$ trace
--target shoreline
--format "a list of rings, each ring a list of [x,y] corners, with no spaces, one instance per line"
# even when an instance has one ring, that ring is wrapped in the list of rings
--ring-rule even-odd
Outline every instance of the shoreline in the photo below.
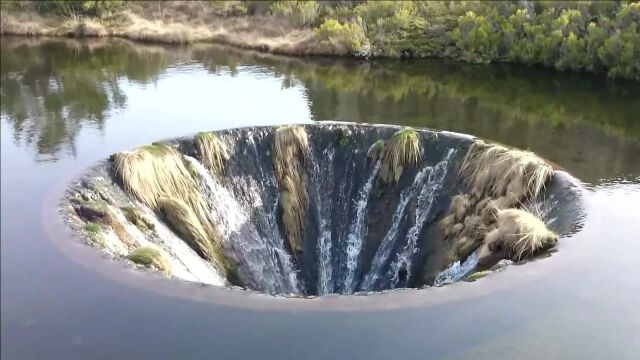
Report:
[[[94,38],[106,37],[121,38],[144,43],[173,44],[218,44],[279,55],[299,57],[312,56],[365,59],[442,59],[475,64],[507,63],[519,66],[539,66],[563,72],[586,73],[640,82],[640,48],[634,44],[640,39],[640,28],[630,19],[640,16],[640,1],[622,5],[604,14],[592,3],[585,8],[553,2],[546,8],[532,10],[525,4],[505,8],[500,2],[477,3],[463,2],[454,4],[410,2],[367,2],[349,7],[322,5],[316,2],[242,2],[236,1],[216,2],[180,1],[154,2],[123,2],[109,11],[90,13],[81,9],[48,10],[48,3],[33,1],[18,1],[3,4],[0,20],[0,35],[39,37]],[[262,7],[250,11],[249,7]]]
[[[175,44],[179,45],[200,43],[228,45],[241,49],[254,50],[278,55],[299,56],[313,55],[326,56],[349,57],[348,53],[339,53],[323,50],[311,29],[301,29],[289,26],[281,19],[271,16],[260,16],[241,18],[213,18],[209,24],[203,25],[188,22],[182,23],[157,20],[149,20],[134,14],[128,14],[125,20],[101,20],[97,18],[84,17],[58,18],[51,16],[46,17],[32,11],[8,12],[3,14],[0,35],[7,36],[62,38],[121,38],[142,43],[157,44]]]

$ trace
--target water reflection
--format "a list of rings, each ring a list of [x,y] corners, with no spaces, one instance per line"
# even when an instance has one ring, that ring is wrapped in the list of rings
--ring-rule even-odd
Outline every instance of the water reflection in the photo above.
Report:
[[[284,88],[302,84],[306,94],[295,101],[307,102],[313,120],[334,119],[364,122],[384,122],[453,130],[477,135],[522,148],[529,148],[566,167],[585,181],[596,183],[613,175],[636,182],[640,164],[636,158],[640,150],[640,86],[636,83],[614,82],[598,77],[555,73],[547,70],[496,65],[485,67],[437,61],[419,61],[408,63],[385,61],[366,63],[328,59],[285,58],[209,45],[198,45],[187,48],[141,45],[119,40],[79,41],[3,39],[1,75],[2,117],[10,124],[15,141],[36,149],[38,160],[54,160],[74,151],[75,139],[83,127],[102,128],[112,111],[127,110],[127,95],[121,86],[122,80],[144,84],[154,82],[170,68],[187,68],[184,64],[203,66],[214,75],[242,73],[257,77],[278,79]]]
[[[102,40],[97,42],[59,41],[41,41],[25,39],[4,40],[1,54],[1,98],[2,114],[12,126],[14,140],[37,148],[38,161],[56,160],[61,152],[75,153],[75,139],[83,125],[102,129],[110,111],[125,108],[127,98],[120,85],[121,78],[142,83],[152,82],[171,62],[169,53],[164,51],[151,53],[150,49],[139,50],[127,43]]]

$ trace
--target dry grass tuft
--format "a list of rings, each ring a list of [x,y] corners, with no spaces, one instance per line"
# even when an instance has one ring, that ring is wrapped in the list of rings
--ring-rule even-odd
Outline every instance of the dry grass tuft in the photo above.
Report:
[[[396,132],[384,148],[382,152],[382,164],[378,176],[383,182],[389,184],[394,182],[397,183],[402,175],[404,168],[411,165],[417,165],[421,158],[421,151],[419,138],[417,132],[409,127]]]
[[[509,200],[515,204],[525,197],[532,198],[536,197],[543,188],[545,183],[553,175],[553,169],[546,161],[531,152],[508,148],[500,145],[486,143],[482,141],[476,141],[469,150],[464,160],[459,173],[461,179],[470,190],[472,194],[479,198],[483,195],[495,198],[506,196]]]
[[[304,165],[309,149],[307,134],[304,128],[300,126],[283,126],[276,129],[273,147],[273,159],[274,168],[281,192],[280,200],[281,218],[285,234],[292,250],[296,252],[302,251],[301,239],[308,203],[308,195],[306,189],[306,176],[304,172]]]
[[[208,132],[210,133],[200,133],[195,136],[196,147],[206,168],[213,173],[219,175],[223,175],[225,164],[229,157],[228,153],[224,145],[215,134]]]
[[[114,155],[113,160],[114,171],[119,181],[123,184],[126,191],[132,194],[139,200],[154,210],[158,210],[158,202],[160,198],[166,197],[180,199],[186,203],[202,218],[206,218],[207,208],[205,201],[200,194],[197,185],[186,166],[181,154],[174,149],[164,145],[151,145],[132,151],[122,152]]]
[[[190,243],[200,255],[217,265],[222,272],[227,270],[227,264],[219,249],[221,240],[214,225],[208,217],[209,209],[206,201],[201,194],[196,183],[186,165],[181,154],[174,149],[164,145],[152,145],[132,151],[118,153],[113,156],[114,171],[117,179],[122,183],[125,190],[155,211],[162,211],[167,220],[182,237]]]
[[[134,14],[128,14],[126,24],[114,30],[117,36],[139,41],[169,43],[190,43],[210,40],[214,33],[208,28],[204,26],[192,24],[187,25],[176,22],[170,22],[158,20],[149,20]]]
[[[171,198],[162,198],[160,201],[160,208],[164,218],[175,232],[184,240],[202,257],[211,261],[223,270],[228,269],[228,263],[222,254],[219,246],[220,240],[220,236],[215,228],[210,226],[204,225],[193,210],[184,202],[180,200]]]
[[[557,238],[554,234],[547,230],[543,222],[534,215],[517,209],[523,200],[535,198],[544,188],[546,182],[553,174],[553,169],[547,162],[530,152],[507,148],[503,146],[476,141],[467,152],[459,173],[459,178],[469,193],[456,196],[452,199],[448,214],[439,222],[446,239],[453,240],[450,245],[451,259],[456,260],[465,258],[481,246],[481,257],[490,256],[494,249],[504,249],[504,255],[517,261],[531,255]]]
[[[137,248],[128,255],[127,258],[134,262],[142,265],[149,266],[153,267],[167,274],[171,274],[171,264],[169,260],[164,252],[156,248],[147,246]]]
[[[368,150],[367,155],[373,164],[377,163],[377,161],[381,159],[385,147],[385,143],[382,139],[378,140],[373,144],[371,146]]]
[[[453,215],[456,222],[462,221],[465,215],[471,206],[471,200],[469,195],[464,194],[460,194],[453,197],[451,202],[449,211]]]
[[[74,37],[102,37],[107,36],[110,34],[99,19],[80,17],[82,16],[73,15],[64,19],[64,20],[60,26],[56,28],[55,35],[69,36]]]
[[[541,250],[548,248],[554,244],[557,240],[557,235],[548,229],[542,220],[534,215],[526,211],[518,209],[507,209],[497,211],[497,228],[487,234],[485,240],[491,250],[494,251],[501,249],[508,257],[515,261],[519,261],[534,255]]]

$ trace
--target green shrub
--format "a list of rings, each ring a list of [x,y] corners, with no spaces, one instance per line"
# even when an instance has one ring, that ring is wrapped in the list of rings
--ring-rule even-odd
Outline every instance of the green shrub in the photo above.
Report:
[[[473,12],[469,11],[463,16],[459,17],[457,27],[451,32],[451,36],[460,52],[461,59],[471,62],[478,63],[489,63],[498,58],[498,48],[501,38],[501,34],[489,18],[477,15]]]
[[[226,17],[235,16],[243,16],[248,14],[248,7],[241,1],[234,0],[228,1],[212,0],[211,4],[215,13],[222,16]]]
[[[349,53],[366,55],[366,50],[368,43],[367,39],[361,25],[358,24],[358,18],[354,21],[343,24],[333,19],[326,19],[315,32],[322,45],[326,47],[330,52],[338,54],[344,54]]]
[[[316,1],[276,1],[271,6],[271,10],[274,15],[285,16],[293,24],[297,26],[306,26],[315,24],[319,18],[320,10],[319,12],[320,6]]]
[[[70,15],[75,14],[80,15],[95,16],[99,17],[108,15],[122,5],[123,1],[117,0],[86,0],[82,1],[72,0],[39,0],[36,7],[42,12],[47,13],[52,13],[60,15]]]

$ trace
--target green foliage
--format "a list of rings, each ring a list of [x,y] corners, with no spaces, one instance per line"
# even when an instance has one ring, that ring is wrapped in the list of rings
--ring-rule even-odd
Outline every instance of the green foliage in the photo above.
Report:
[[[523,2],[483,1],[446,2],[396,1],[366,1],[349,7],[341,6],[322,11],[325,20],[316,32],[325,45],[333,40],[335,51],[353,52],[353,46],[335,46],[342,39],[350,39],[342,24],[350,24],[357,18],[364,37],[358,42],[370,44],[370,55],[390,57],[447,57],[475,63],[488,63],[497,61],[516,62],[533,65],[538,64],[563,70],[568,69],[580,71],[607,72],[610,76],[640,79],[640,41],[639,36],[640,2],[590,1],[573,2],[563,1],[537,1],[532,4]]]
[[[167,257],[163,251],[154,247],[148,246],[144,246],[142,247],[138,247],[127,256],[128,259],[138,264],[146,266],[153,267],[168,274],[172,273],[171,272],[171,264]]]
[[[320,5],[315,1],[276,1],[271,6],[271,10],[274,15],[286,16],[295,26],[306,26],[315,24],[319,18],[320,10]]]
[[[338,54],[343,54],[347,53],[358,54],[366,51],[367,41],[364,31],[360,25],[356,21],[345,23],[341,23],[333,19],[326,19],[316,31],[316,36],[320,41],[321,45]]]
[[[477,16],[474,12],[470,11],[458,19],[458,26],[451,34],[452,38],[455,42],[458,49],[460,50],[462,59],[471,62],[488,63],[498,57],[498,47],[501,35],[496,31],[494,23],[484,16]]]
[[[84,229],[86,231],[92,234],[98,234],[101,230],[100,226],[98,224],[90,222],[90,223],[85,224]]]
[[[211,4],[216,14],[226,17],[237,16],[243,16],[248,14],[249,10],[246,4],[241,1],[236,0],[226,1],[216,0],[212,0]]]
[[[95,16],[99,17],[108,15],[123,4],[123,1],[117,0],[86,0],[82,1],[74,0],[39,0],[37,6],[37,8],[44,13],[52,13],[60,15],[71,15],[75,14],[82,15]]]

